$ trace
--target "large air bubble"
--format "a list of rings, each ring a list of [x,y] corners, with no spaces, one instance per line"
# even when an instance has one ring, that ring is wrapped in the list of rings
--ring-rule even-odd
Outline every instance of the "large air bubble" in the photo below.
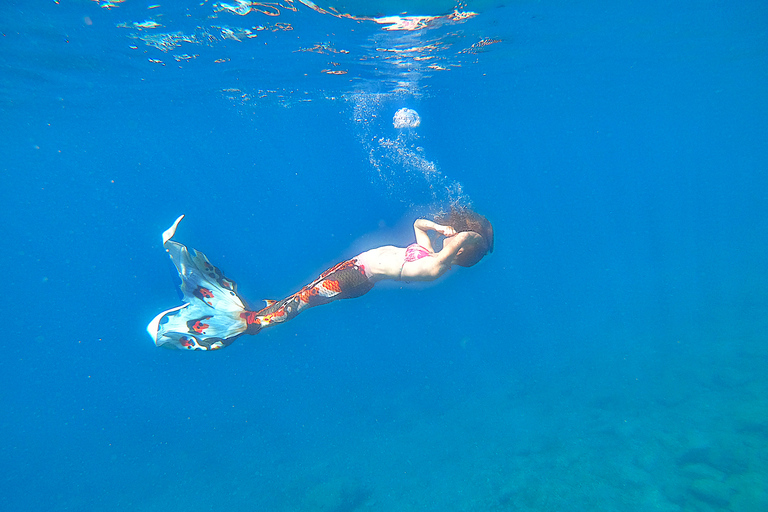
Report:
[[[393,118],[393,124],[396,129],[415,128],[419,126],[421,121],[420,117],[416,111],[408,108],[400,108],[395,114]]]
[[[453,180],[443,173],[437,164],[426,157],[426,151],[417,143],[419,139],[415,131],[420,125],[420,117],[414,109],[402,108],[396,111],[393,118],[382,115],[393,105],[401,104],[411,96],[402,91],[394,93],[371,93],[361,92],[347,97],[353,108],[353,117],[358,137],[364,149],[368,154],[373,182],[382,185],[387,195],[411,206],[428,206],[442,209],[446,204],[457,205],[470,205],[471,201],[460,182]],[[390,126],[398,132],[393,136]],[[392,125],[387,123],[392,118]]]

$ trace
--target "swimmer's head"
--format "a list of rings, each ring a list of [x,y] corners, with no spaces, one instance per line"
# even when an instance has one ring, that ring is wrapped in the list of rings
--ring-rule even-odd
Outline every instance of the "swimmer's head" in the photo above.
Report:
[[[452,206],[449,213],[436,216],[435,221],[439,223],[453,227],[457,233],[469,231],[477,233],[480,237],[475,244],[462,248],[455,257],[453,263],[460,266],[466,267],[470,267],[476,264],[487,254],[493,251],[494,243],[494,239],[493,228],[490,222],[483,216],[465,207],[458,207]]]

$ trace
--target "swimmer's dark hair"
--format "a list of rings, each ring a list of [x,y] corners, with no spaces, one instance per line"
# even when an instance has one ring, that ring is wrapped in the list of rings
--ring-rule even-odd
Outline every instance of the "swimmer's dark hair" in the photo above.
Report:
[[[445,214],[438,214],[435,218],[435,222],[453,227],[458,232],[471,231],[480,234],[483,242],[471,247],[465,247],[461,254],[456,257],[455,263],[464,267],[469,267],[474,265],[480,261],[486,254],[493,251],[494,245],[494,240],[493,227],[487,218],[466,207],[460,207],[452,206],[450,212]]]

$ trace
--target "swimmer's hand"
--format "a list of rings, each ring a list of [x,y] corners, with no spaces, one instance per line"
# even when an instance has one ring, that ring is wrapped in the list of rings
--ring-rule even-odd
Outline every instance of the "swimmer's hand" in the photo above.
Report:
[[[450,226],[435,225],[435,226],[434,230],[439,233],[447,237],[451,237],[457,234],[454,228]]]
[[[434,231],[446,237],[452,237],[456,235],[455,229],[450,226],[446,226],[440,225],[432,221],[424,219],[417,219],[414,224],[414,228],[417,242],[424,247],[432,251],[432,247],[431,242],[427,233],[429,231]]]

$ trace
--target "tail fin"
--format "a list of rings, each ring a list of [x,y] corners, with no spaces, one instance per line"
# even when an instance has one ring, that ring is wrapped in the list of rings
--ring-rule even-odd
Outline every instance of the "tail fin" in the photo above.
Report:
[[[163,232],[163,244],[177,270],[182,283],[180,287],[185,304],[160,313],[147,327],[149,333],[156,345],[191,350],[214,350],[228,345],[248,328],[242,314],[246,311],[245,303],[237,293],[237,285],[210,262],[204,254],[172,240],[178,226],[185,215],[181,215],[169,229]]]

